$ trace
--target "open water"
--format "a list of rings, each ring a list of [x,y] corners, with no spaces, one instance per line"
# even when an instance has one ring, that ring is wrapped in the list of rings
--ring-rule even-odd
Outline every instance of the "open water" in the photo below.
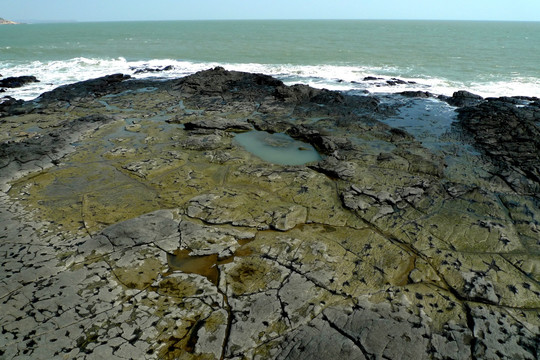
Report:
[[[421,90],[448,95],[461,88],[485,96],[521,95],[540,97],[540,22],[388,21],[368,21],[284,20],[280,21],[198,21],[31,24],[0,26],[0,74],[4,76],[35,75],[41,82],[3,93],[18,98],[31,99],[56,86],[120,72],[140,77],[179,77],[219,65],[228,69],[263,73],[275,76],[289,84],[302,83],[321,88],[388,93],[409,90]],[[172,64],[171,71],[134,74],[134,69],[164,67]],[[402,84],[389,85],[393,78],[405,80]],[[371,76],[378,80],[363,80]]]

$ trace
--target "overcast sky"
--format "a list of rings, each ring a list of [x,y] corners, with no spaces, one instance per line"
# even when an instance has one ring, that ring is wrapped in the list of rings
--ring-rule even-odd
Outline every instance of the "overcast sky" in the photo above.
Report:
[[[147,20],[194,20],[217,19],[411,19],[476,20],[499,20],[540,21],[540,0],[0,0],[0,17],[11,20],[108,21]]]

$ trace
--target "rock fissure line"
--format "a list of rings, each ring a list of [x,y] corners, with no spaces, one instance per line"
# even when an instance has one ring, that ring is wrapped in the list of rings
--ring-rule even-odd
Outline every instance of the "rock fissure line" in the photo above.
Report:
[[[221,295],[223,299],[224,307],[227,314],[225,334],[221,348],[220,360],[224,360],[228,349],[232,328],[232,324],[234,316],[233,311],[228,301],[228,297],[226,293],[221,290],[219,286],[220,282],[221,272],[218,266],[218,285],[216,285],[217,290]],[[224,287],[227,287],[226,283]]]
[[[540,285],[540,280],[535,279],[532,275],[524,271],[524,270],[517,266],[506,258],[505,258],[504,254],[498,254],[504,261],[517,270],[529,279],[534,283]],[[537,295],[540,296],[540,294]]]
[[[366,359],[371,360],[375,359],[375,356],[367,351],[363,344],[356,338],[347,333],[346,331],[340,328],[335,324],[323,313],[322,314],[322,319],[328,323],[332,329],[333,329],[344,337],[350,340],[351,341],[359,348]]]

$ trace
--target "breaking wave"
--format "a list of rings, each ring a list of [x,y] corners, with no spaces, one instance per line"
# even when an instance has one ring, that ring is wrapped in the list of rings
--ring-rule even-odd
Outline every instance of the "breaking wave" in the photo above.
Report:
[[[26,63],[0,63],[0,72],[4,77],[28,75],[36,76],[41,82],[27,85],[21,88],[7,89],[3,94],[27,100],[33,99],[42,93],[59,86],[115,73],[129,74],[135,78],[154,78],[169,79],[181,77],[203,70],[218,66],[231,70],[261,73],[273,76],[290,85],[298,83],[306,84],[314,87],[345,91],[368,91],[372,93],[394,93],[409,90],[429,91],[435,94],[449,95],[458,90],[467,90],[485,97],[494,96],[533,96],[540,97],[540,78],[528,78],[516,76],[510,79],[488,79],[484,81],[458,82],[447,79],[430,77],[429,74],[418,76],[411,75],[410,69],[401,69],[394,67],[353,66],[345,65],[309,65],[238,63],[199,62],[166,59],[158,59],[146,61],[130,61],[122,57],[111,59],[77,57],[61,61],[34,61]]]

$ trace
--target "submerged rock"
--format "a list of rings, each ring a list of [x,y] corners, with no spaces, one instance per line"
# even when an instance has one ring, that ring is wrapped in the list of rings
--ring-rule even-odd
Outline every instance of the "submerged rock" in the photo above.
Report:
[[[536,99],[482,99],[467,93],[456,93],[451,101],[460,101],[459,120],[444,133],[423,137],[382,123],[388,117],[407,110],[411,100],[397,94],[394,104],[372,95],[356,96],[298,85],[289,87],[270,76],[213,69],[180,79],[164,81],[134,80],[120,74],[61,87],[39,97],[35,103],[7,99],[0,104],[0,250],[5,255],[1,267],[0,358],[215,359],[380,359],[384,358],[433,359],[507,358],[536,359],[540,351],[540,271],[540,203],[538,187],[538,107]],[[270,140],[275,147],[292,142],[316,148],[322,156],[301,165],[278,165],[253,155],[234,139],[235,133],[253,129],[284,135]],[[416,93],[415,104],[439,101]]]

